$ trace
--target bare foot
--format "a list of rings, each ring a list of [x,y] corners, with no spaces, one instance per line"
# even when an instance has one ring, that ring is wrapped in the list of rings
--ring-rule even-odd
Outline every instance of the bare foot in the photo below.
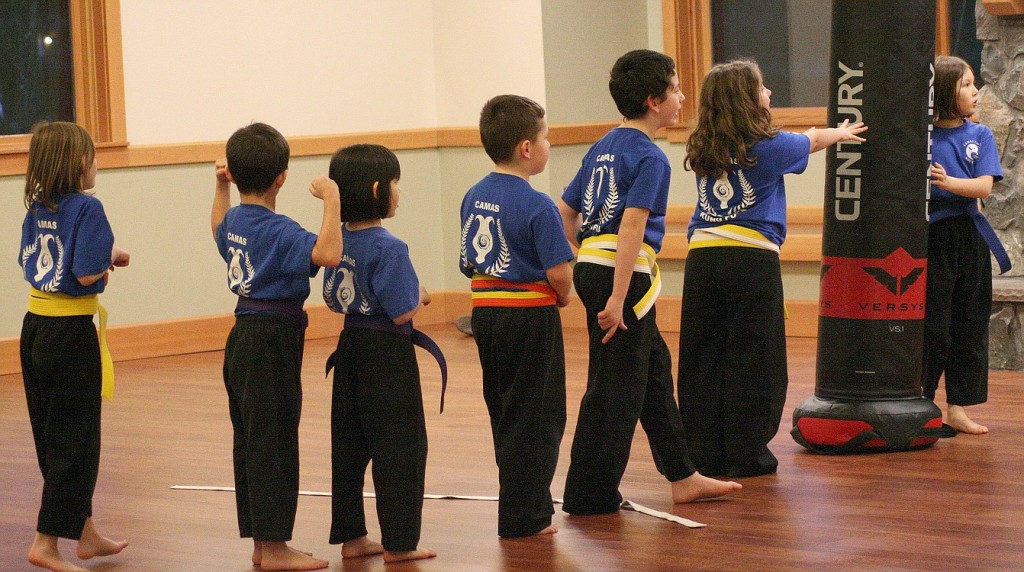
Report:
[[[128,541],[114,541],[100,534],[96,529],[91,518],[87,518],[83,527],[82,534],[78,543],[77,550],[77,556],[83,560],[87,560],[97,556],[107,556],[120,553],[128,545]]]
[[[35,538],[28,554],[27,560],[35,566],[47,569],[56,572],[88,572],[87,569],[79,567],[64,559],[57,549],[57,537],[36,533]]]
[[[395,552],[384,550],[383,555],[385,563],[390,563],[411,560],[415,560],[432,558],[437,556],[437,552],[431,549],[418,549],[413,551],[399,552]]]
[[[703,476],[698,471],[688,477],[671,483],[673,502],[677,504],[686,503],[701,499],[720,497],[741,490],[743,485],[732,481],[722,481]]]
[[[262,559],[262,541],[254,541],[254,549],[252,557],[252,563],[256,566],[260,566]],[[312,556],[312,552],[297,551],[308,556]],[[289,548],[289,550],[294,550],[296,549]]]
[[[272,570],[276,571],[287,570],[317,570],[327,568],[329,564],[328,560],[316,559],[309,554],[289,547],[283,542],[273,542],[263,541],[260,548],[261,556],[260,568],[264,570]]]
[[[377,542],[369,540],[367,536],[356,538],[343,543],[341,552],[343,558],[352,558],[380,554],[384,552],[383,546]]]
[[[947,416],[947,424],[954,428],[959,432],[977,435],[985,434],[989,432],[988,428],[975,422],[969,418],[964,407],[955,405],[948,405]]]

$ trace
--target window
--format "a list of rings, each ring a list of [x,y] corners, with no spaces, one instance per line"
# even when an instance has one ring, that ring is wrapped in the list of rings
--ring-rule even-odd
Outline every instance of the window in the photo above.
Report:
[[[752,11],[753,3],[737,0],[665,0],[663,14],[666,53],[675,58],[681,87],[686,97],[678,126],[669,129],[669,141],[684,141],[695,114],[697,97],[702,79],[715,62],[746,56],[758,60],[773,95],[773,118],[778,126],[796,130],[826,122],[828,47],[830,43],[831,2],[820,0],[764,0]],[[975,0],[936,0],[937,53],[959,55],[973,65],[980,65],[980,43],[975,37]],[[785,31],[772,35],[764,34],[765,29]]]
[[[87,129],[95,140],[100,155],[126,147],[123,76],[121,54],[120,9],[119,0],[63,0],[63,4],[68,7],[73,83],[73,119]],[[24,173],[29,135],[0,135],[0,176]],[[57,2],[12,2],[4,0],[1,22],[8,29],[7,10],[23,10],[30,4],[53,4]],[[6,50],[0,52],[6,57]]]
[[[29,132],[34,124],[41,120],[74,121],[74,83],[72,69],[71,36],[69,26],[69,6],[65,0],[35,0],[18,2],[5,2],[0,5],[0,18],[5,24],[0,30],[0,52],[6,55],[0,62],[0,135],[23,134]]]

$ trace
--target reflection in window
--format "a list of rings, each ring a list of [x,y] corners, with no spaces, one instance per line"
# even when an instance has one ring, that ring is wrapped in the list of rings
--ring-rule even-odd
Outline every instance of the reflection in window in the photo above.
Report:
[[[36,122],[43,120],[74,121],[74,96],[72,56],[69,23],[69,3],[65,0],[2,0],[0,4],[0,70],[0,135],[28,133]]]
[[[831,23],[831,2],[819,0],[762,0],[756,3],[743,0],[711,0],[711,10],[714,62],[719,63],[738,58],[749,58],[757,61],[764,75],[765,85],[772,90],[772,107],[825,107],[828,99],[829,55]]]

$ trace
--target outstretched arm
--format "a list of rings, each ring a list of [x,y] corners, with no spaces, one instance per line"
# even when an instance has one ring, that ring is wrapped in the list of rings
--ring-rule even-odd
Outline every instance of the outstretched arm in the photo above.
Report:
[[[865,142],[864,138],[859,137],[859,134],[867,130],[869,128],[861,121],[850,126],[848,118],[840,126],[833,128],[818,129],[813,127],[803,133],[810,139],[810,153],[814,153],[842,141],[850,141]]]
[[[211,213],[211,225],[213,234],[216,238],[217,229],[225,217],[227,212],[230,208],[230,180],[227,174],[227,168],[226,159],[218,159],[215,164],[216,188]]]

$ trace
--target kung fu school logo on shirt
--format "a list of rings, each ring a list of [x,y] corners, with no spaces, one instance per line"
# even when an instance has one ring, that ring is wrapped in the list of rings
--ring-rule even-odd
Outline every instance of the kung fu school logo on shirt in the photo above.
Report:
[[[602,165],[593,169],[582,199],[583,214],[584,218],[582,225],[585,228],[589,227],[593,232],[600,232],[604,224],[614,219],[618,213],[621,201],[616,180],[614,167],[607,165]],[[599,161],[603,160],[614,161],[614,155],[598,157]],[[600,211],[596,206],[600,204]]]
[[[980,143],[974,140],[969,140],[964,143],[964,155],[968,162],[973,163],[979,158],[980,152]]]
[[[241,248],[229,247],[228,252],[231,256],[228,268],[229,289],[241,296],[249,296],[251,289],[251,282],[255,273],[248,252]]]
[[[480,273],[496,277],[500,277],[507,272],[511,264],[512,259],[502,226],[501,219],[492,215],[470,214],[464,224],[462,231],[460,256],[465,267],[474,267]],[[472,244],[475,254],[471,262],[469,257],[468,244]],[[476,231],[471,241],[466,241],[475,225]],[[496,243],[498,247],[497,251],[493,253]]]
[[[22,266],[25,277],[29,278],[29,261],[38,251],[38,256],[35,261],[35,272],[31,281],[35,284],[40,284],[39,290],[45,292],[57,292],[63,278],[64,266],[64,246],[59,236],[47,233],[38,235],[35,241],[24,248],[22,254]],[[54,273],[50,280],[44,283],[40,283],[51,271]],[[55,261],[52,249],[56,249],[57,256]]]
[[[823,256],[819,314],[823,317],[858,319],[899,320],[923,320],[925,308],[925,286],[927,282],[927,259],[914,259],[907,251],[900,247],[882,259]]]
[[[720,223],[735,219],[742,213],[754,205],[756,196],[754,188],[746,178],[742,169],[736,169],[738,183],[742,191],[739,202],[731,206],[730,202],[735,196],[735,189],[729,178],[729,172],[724,172],[711,187],[711,193],[707,192],[711,181],[710,177],[701,176],[698,185],[698,197],[699,215],[702,220],[713,223]],[[709,194],[713,195],[713,199],[709,199]]]

